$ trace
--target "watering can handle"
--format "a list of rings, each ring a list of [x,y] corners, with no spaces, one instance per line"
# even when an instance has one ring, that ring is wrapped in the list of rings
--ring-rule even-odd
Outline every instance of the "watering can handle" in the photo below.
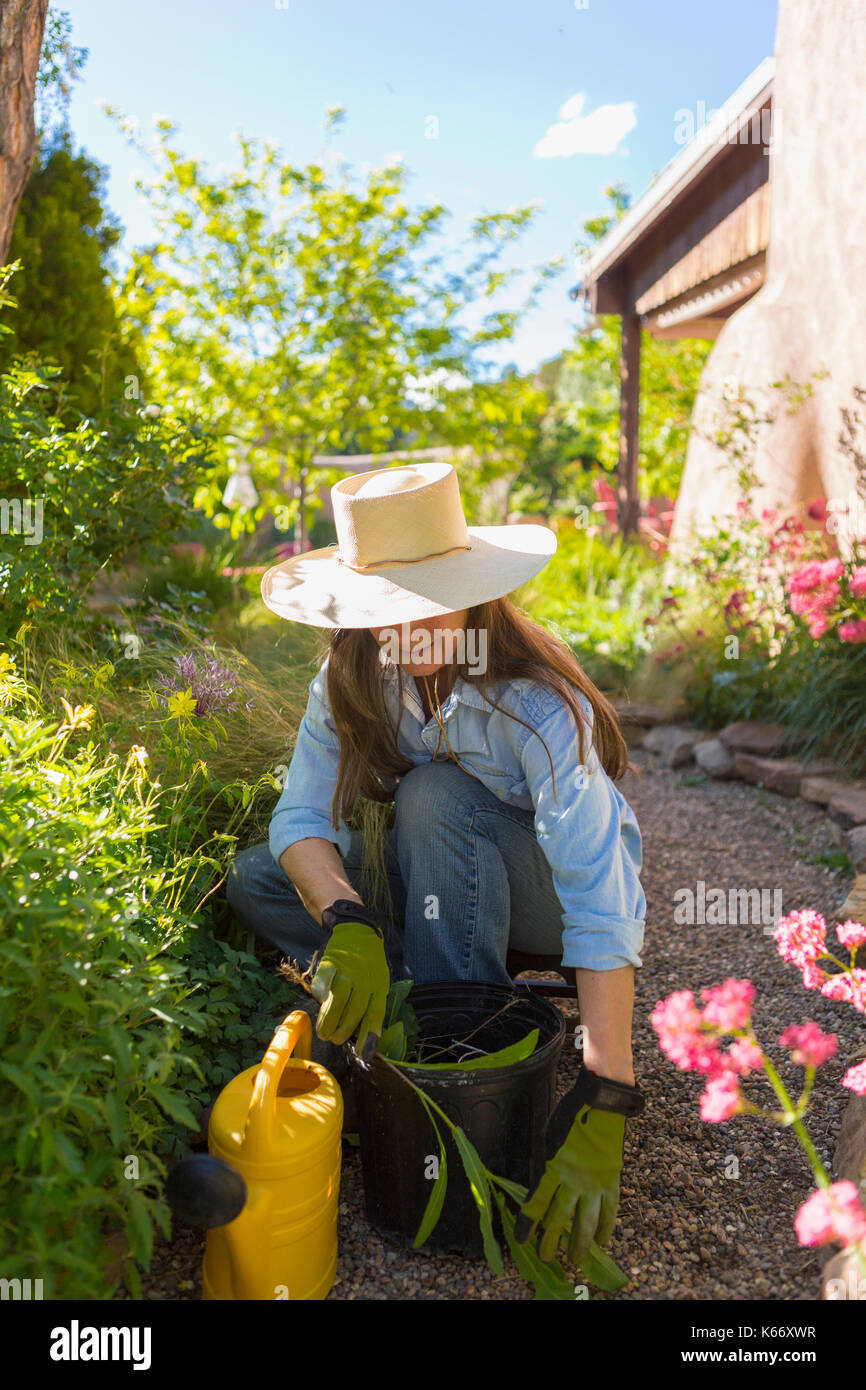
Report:
[[[256,1131],[261,1132],[275,1119],[277,1094],[285,1065],[294,1053],[303,1060],[311,1060],[312,1027],[309,1015],[302,1010],[296,1010],[285,1018],[275,1033],[260,1067],[254,1083],[252,1099],[248,1115],[246,1134],[253,1142]]]

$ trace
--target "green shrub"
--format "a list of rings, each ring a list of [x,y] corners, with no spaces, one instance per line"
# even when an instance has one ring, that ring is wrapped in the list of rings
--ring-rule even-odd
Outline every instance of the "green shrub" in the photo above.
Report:
[[[604,689],[617,693],[627,684],[631,673],[650,646],[643,619],[657,609],[662,585],[661,562],[640,543],[616,536],[608,540],[584,530],[560,527],[557,552],[536,578],[517,592],[517,599],[531,616],[559,635],[569,645],[589,676]]]
[[[201,1107],[240,1066],[251,1064],[285,1010],[286,989],[249,957],[210,937],[202,908],[235,849],[237,828],[262,784],[210,787],[205,771],[171,787],[150,782],[145,749],[135,746],[124,759],[84,742],[94,710],[67,705],[62,724],[35,699],[5,653],[0,658],[0,1084],[5,1124],[0,1139],[4,1276],[43,1279],[46,1298],[110,1298],[108,1234],[119,1231],[132,1257],[126,1271],[129,1288],[138,1293],[138,1268],[149,1265],[155,1229],[169,1232],[169,1212],[161,1196],[166,1156],[182,1131],[198,1130]],[[202,813],[219,796],[226,804],[220,832],[209,834]]]
[[[87,617],[85,602],[100,572],[176,538],[189,519],[189,499],[204,466],[208,446],[193,425],[164,417],[151,419],[131,401],[114,402],[97,426],[86,421],[70,430],[51,414],[46,401],[53,370],[15,368],[0,376],[0,640],[9,639],[27,619],[44,626],[66,626]]]

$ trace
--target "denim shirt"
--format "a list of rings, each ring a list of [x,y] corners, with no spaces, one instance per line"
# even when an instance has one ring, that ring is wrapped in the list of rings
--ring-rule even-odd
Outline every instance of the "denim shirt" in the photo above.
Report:
[[[490,695],[531,727],[492,709],[476,687],[459,676],[440,713],[448,738],[461,763],[506,804],[533,811],[537,840],[551,867],[554,887],[563,909],[563,965],[604,971],[631,964],[640,967],[646,902],[639,877],[642,855],[641,838],[634,812],[601,766],[593,746],[584,765],[579,762],[577,731],[571,711],[558,694],[536,681],[521,679],[492,684]],[[276,862],[290,845],[310,836],[335,842],[345,858],[352,832],[340,816],[336,831],[331,822],[331,806],[336,784],[339,746],[327,695],[327,658],[313,679],[285,784],[270,823],[269,846]],[[413,681],[403,673],[403,704],[410,717],[400,711],[397,668],[392,665],[384,667],[386,707],[398,732],[398,748],[415,766],[448,753],[435,718],[427,721]],[[577,691],[578,700],[592,729],[592,708],[588,699]],[[555,799],[546,751],[535,729],[549,749],[555,773]]]

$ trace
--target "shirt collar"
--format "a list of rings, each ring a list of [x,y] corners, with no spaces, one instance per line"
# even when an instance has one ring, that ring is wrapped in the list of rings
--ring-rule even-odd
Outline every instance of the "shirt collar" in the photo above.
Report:
[[[491,707],[489,703],[472,683],[468,682],[458,674],[453,688],[442,707],[443,716],[455,703],[461,703],[471,707],[490,711]],[[406,678],[404,673],[402,693],[402,704],[424,723],[424,712],[419,698],[414,688],[414,682]],[[393,663],[388,663],[384,665],[384,679],[394,687],[398,679],[398,668]]]

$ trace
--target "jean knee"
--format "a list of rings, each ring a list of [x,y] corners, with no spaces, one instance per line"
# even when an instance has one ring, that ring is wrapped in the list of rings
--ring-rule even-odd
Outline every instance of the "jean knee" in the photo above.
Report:
[[[479,784],[451,760],[438,760],[417,765],[402,777],[396,789],[394,798],[397,820],[404,829],[412,821],[429,824],[430,820],[439,817],[445,809],[460,805],[470,809],[474,803],[474,790]]]

